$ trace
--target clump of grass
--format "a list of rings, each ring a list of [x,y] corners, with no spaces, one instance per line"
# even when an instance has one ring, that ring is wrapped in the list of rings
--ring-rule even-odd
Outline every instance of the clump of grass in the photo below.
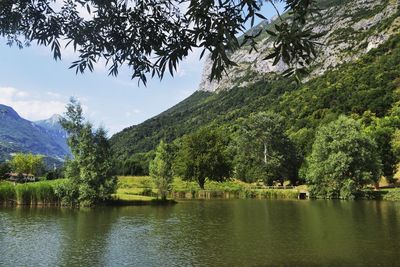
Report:
[[[400,201],[400,188],[395,188],[397,189],[393,189],[387,190],[387,192],[388,193],[384,194],[383,199],[386,200],[396,201]]]
[[[294,199],[298,197],[298,191],[291,189],[256,189],[255,185],[247,183],[234,179],[222,182],[206,181],[204,190],[201,189],[195,181],[185,181],[175,176],[172,186],[173,188],[172,197],[181,198],[229,198],[233,197],[238,198],[257,198],[280,199]],[[119,187],[116,194],[127,196],[130,195],[149,195],[151,187],[153,195],[157,195],[157,191],[151,177],[146,176],[141,176],[139,177],[119,177]]]
[[[293,189],[261,189],[256,191],[257,195],[259,198],[274,199],[296,199],[298,196],[298,191]]]
[[[40,182],[36,184],[35,185],[32,189],[35,202],[35,203],[40,204],[48,204],[57,203],[59,200],[56,195],[54,190],[54,186],[51,184],[47,182]]]
[[[0,203],[7,203],[16,199],[16,193],[14,187],[15,186],[11,183],[5,182],[0,182]]]
[[[43,181],[31,183],[20,184],[14,185],[11,183],[5,182],[0,184],[0,203],[15,203],[19,205],[56,205],[60,203],[60,198],[57,194],[55,190],[56,186],[65,181],[63,180],[55,180],[53,181]]]
[[[146,176],[125,176],[123,177],[118,177],[118,188],[122,189],[137,188],[151,188],[155,187],[154,183],[151,178],[152,177]]]
[[[18,205],[30,205],[32,201],[32,190],[28,184],[19,184],[15,186],[16,196],[16,200]]]

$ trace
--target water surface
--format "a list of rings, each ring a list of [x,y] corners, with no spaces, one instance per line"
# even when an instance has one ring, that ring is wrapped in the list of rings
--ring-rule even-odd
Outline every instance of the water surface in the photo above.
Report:
[[[53,208],[0,208],[0,266],[213,266],[400,266],[399,254],[400,250],[400,203],[371,201],[299,201],[259,200],[208,200],[204,201],[185,201],[173,206],[106,207],[76,210]]]

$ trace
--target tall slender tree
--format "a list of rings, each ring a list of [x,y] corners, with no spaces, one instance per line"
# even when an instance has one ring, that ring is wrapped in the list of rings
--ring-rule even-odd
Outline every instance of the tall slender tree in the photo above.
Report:
[[[76,188],[78,196],[78,202],[82,205],[89,206],[108,199],[115,190],[116,186],[116,178],[113,174],[113,158],[106,132],[102,127],[94,131],[92,126],[89,122],[85,122],[80,103],[76,100],[72,98],[70,102],[67,106],[67,111],[61,120],[61,124],[67,132],[69,137],[68,141],[73,157],[68,163],[66,171],[66,176]]]
[[[161,141],[156,149],[155,157],[150,163],[149,167],[150,175],[154,181],[157,187],[160,196],[162,200],[166,200],[168,193],[171,189],[171,185],[173,180],[172,169],[172,154],[168,144],[163,141]]]

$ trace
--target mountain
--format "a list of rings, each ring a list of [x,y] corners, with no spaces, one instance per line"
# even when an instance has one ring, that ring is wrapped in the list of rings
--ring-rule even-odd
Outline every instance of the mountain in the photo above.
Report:
[[[271,37],[264,33],[259,36],[259,46],[256,52],[249,53],[246,45],[230,56],[239,65],[229,70],[229,75],[224,76],[220,82],[209,82],[208,78],[211,61],[207,61],[204,68],[202,81],[197,92],[170,109],[140,124],[125,129],[111,137],[112,146],[118,158],[122,161],[133,158],[140,153],[152,151],[162,138],[169,142],[205,126],[226,128],[227,134],[234,133],[241,121],[253,113],[263,111],[272,111],[286,118],[286,132],[305,156],[308,153],[313,142],[316,128],[335,119],[342,114],[361,117],[366,112],[381,117],[391,115],[400,104],[400,31],[399,2],[392,0],[326,0],[320,2],[322,8],[321,15],[308,22],[314,25],[315,31],[324,33],[320,40],[324,45],[320,47],[318,56],[310,68],[311,74],[304,77],[301,85],[296,84],[293,80],[276,75],[288,68],[281,62],[274,66],[272,62],[262,60],[273,45]],[[269,28],[273,24],[257,26]]]
[[[15,110],[8,106],[0,104],[0,161],[9,158],[12,153],[21,152],[30,152],[36,154],[42,154],[46,156],[62,160],[65,156],[70,154],[68,146],[66,144],[66,134],[58,123],[56,115],[51,118],[52,119],[36,122],[32,122],[22,118],[18,114]]]
[[[70,154],[70,150],[68,146],[66,141],[67,139],[67,135],[65,131],[62,127],[59,122],[61,116],[57,114],[55,114],[50,118],[46,120],[35,121],[34,124],[40,127],[44,130],[44,133],[50,136],[63,150],[68,152],[68,154]]]
[[[399,32],[400,19],[398,15],[399,9],[399,2],[394,0],[359,0],[355,1],[343,0],[322,0],[318,2],[322,9],[319,15],[309,21],[307,26],[312,26],[315,32],[324,35],[316,41],[324,45],[318,48],[319,54],[312,66],[310,75],[305,80],[317,77],[329,70],[348,62],[353,62],[363,55],[387,41],[391,35]],[[272,60],[263,60],[271,51],[273,44],[271,36],[264,32],[257,38],[258,43],[257,52],[249,53],[249,47],[244,47],[236,51],[231,55],[231,59],[239,65],[233,68],[219,81],[208,81],[211,69],[211,62],[210,58],[206,61],[199,90],[213,92],[232,89],[237,86],[246,86],[259,80],[272,78],[270,74],[281,73],[288,68],[281,60],[275,67]],[[267,29],[273,28],[274,22],[269,25],[263,26]]]

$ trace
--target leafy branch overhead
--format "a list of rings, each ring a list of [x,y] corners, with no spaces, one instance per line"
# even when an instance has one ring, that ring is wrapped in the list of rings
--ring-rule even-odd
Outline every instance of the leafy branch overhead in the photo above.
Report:
[[[21,48],[35,42],[40,45],[49,46],[56,61],[61,59],[62,46],[65,41],[67,46],[72,46],[78,54],[78,59],[72,63],[71,67],[82,73],[88,69],[92,72],[97,61],[104,60],[109,68],[109,75],[117,75],[120,67],[125,64],[132,69],[132,77],[146,83],[148,76],[162,78],[167,71],[173,76],[180,61],[194,48],[204,48],[201,57],[208,51],[213,62],[210,79],[220,79],[223,72],[236,63],[229,59],[229,54],[245,44],[249,44],[255,49],[260,32],[253,34],[246,34],[245,25],[249,23],[253,27],[256,18],[266,19],[261,13],[262,0],[257,0],[189,0],[145,0],[141,1],[127,0],[66,0],[62,2],[57,0],[0,0],[0,35],[6,38],[9,45],[16,45]],[[314,10],[314,0],[268,0],[275,8],[275,2],[285,2],[288,16],[284,21],[278,12],[281,21],[275,25],[275,30],[267,32],[274,38],[274,50],[268,58],[273,58],[275,64],[280,60],[289,65],[300,66],[307,65],[315,54],[314,40],[317,36],[312,33],[311,29],[305,29],[306,20]],[[243,43],[239,41],[239,35],[245,35]],[[286,74],[293,74],[295,69],[290,69]]]

